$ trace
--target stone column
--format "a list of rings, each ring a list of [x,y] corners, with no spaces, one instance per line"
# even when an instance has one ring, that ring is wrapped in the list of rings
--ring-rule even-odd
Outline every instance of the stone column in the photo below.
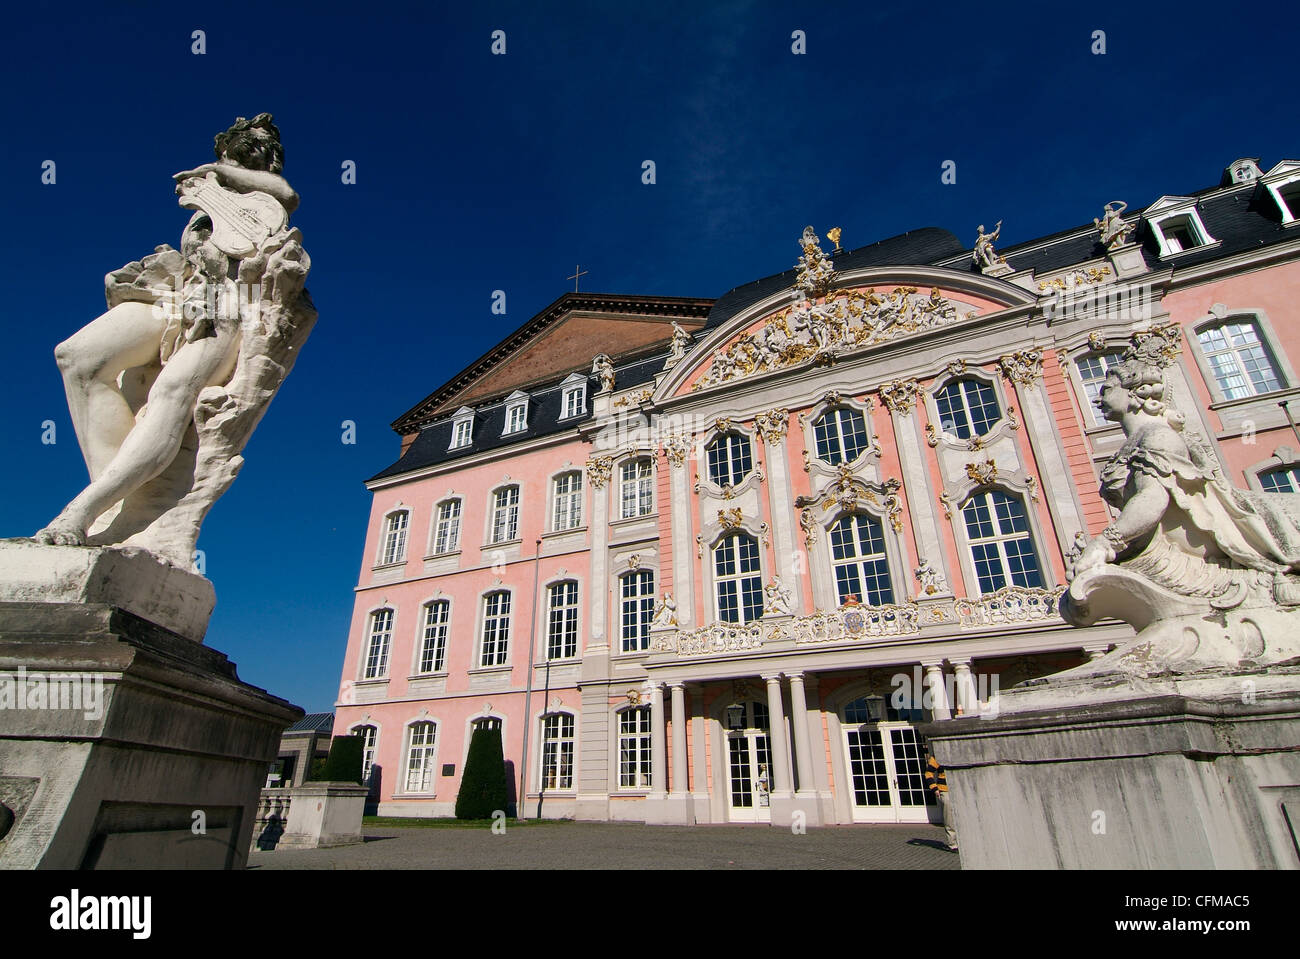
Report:
[[[949,660],[955,673],[955,687],[958,715],[969,715],[973,712],[978,711],[978,698],[971,670],[971,661],[967,660]]]
[[[815,794],[810,736],[808,725],[807,707],[803,673],[790,673],[788,677],[790,685],[796,766],[799,780],[797,794]]]
[[[670,683],[672,717],[673,753],[671,783],[671,794],[684,796],[688,791],[686,717],[684,684],[679,682]]]
[[[926,683],[932,699],[932,715],[935,720],[946,720],[952,718],[945,689],[941,662],[923,662],[922,665],[925,672]]]
[[[691,720],[693,749],[691,758],[693,790],[691,794],[696,822],[707,822],[711,821],[708,787],[706,738],[708,725],[704,708],[704,689],[698,684],[693,684],[690,690],[691,696]]]
[[[652,780],[651,789],[651,797],[660,797],[667,792],[665,788],[667,778],[665,730],[665,719],[661,685],[655,681],[651,687]]]
[[[780,683],[780,674],[769,674],[762,677],[766,683],[770,726],[770,737],[774,783],[772,798],[789,798],[792,794],[792,786],[788,773],[789,766],[788,745],[784,736],[785,720],[782,693]]]

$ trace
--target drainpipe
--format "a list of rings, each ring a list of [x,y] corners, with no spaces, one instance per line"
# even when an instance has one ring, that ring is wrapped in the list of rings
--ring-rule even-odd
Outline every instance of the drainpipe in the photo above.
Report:
[[[519,799],[517,807],[517,819],[524,820],[525,816],[529,729],[531,724],[531,697],[533,682],[533,647],[537,615],[540,548],[542,541],[540,537],[535,542],[533,605],[528,643],[526,690],[523,738],[523,749],[520,767],[520,780]]]
[[[1297,441],[1300,442],[1300,432],[1288,406],[1289,400],[1284,400],[1279,402],[1279,406],[1284,410],[1290,425],[1297,438]]]

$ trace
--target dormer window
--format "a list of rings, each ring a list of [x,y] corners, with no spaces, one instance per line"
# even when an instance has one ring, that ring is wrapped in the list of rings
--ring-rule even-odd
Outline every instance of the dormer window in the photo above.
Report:
[[[1217,243],[1216,239],[1210,235],[1201,220],[1194,199],[1182,197],[1163,197],[1145,211],[1145,218],[1158,245],[1160,258],[1177,255],[1201,247]]]
[[[585,377],[575,373],[570,376],[561,384],[562,392],[562,402],[560,419],[565,419],[583,414],[587,411],[585,402],[587,382]]]
[[[507,435],[524,431],[527,427],[528,401],[528,395],[520,391],[516,391],[507,397],[505,409],[505,424],[502,435]]]
[[[1280,210],[1282,226],[1290,226],[1300,223],[1300,162],[1285,160],[1279,163],[1261,178],[1261,182]]]
[[[1262,174],[1258,164],[1258,158],[1241,158],[1236,160],[1226,168],[1222,179],[1221,186],[1250,183],[1260,178]]]
[[[471,408],[463,407],[454,415],[452,429],[452,438],[448,449],[458,449],[468,447],[472,444],[472,433],[474,412]]]

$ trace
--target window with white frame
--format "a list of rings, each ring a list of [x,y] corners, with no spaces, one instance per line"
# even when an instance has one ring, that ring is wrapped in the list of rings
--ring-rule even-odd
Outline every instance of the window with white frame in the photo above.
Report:
[[[555,479],[554,484],[552,527],[554,531],[563,531],[579,528],[582,524],[582,474],[578,471],[573,471],[561,475]]]
[[[451,442],[448,449],[457,449],[470,446],[472,442],[473,418],[473,410],[462,406],[453,419]]]
[[[714,438],[706,448],[706,457],[709,480],[720,486],[733,486],[741,482],[752,469],[752,456],[751,447],[748,437],[738,433],[727,433]]]
[[[370,725],[355,726],[351,731],[351,735],[362,737],[363,759],[362,782],[368,784],[372,772],[377,740],[377,727]]]
[[[638,706],[622,710],[618,713],[619,775],[619,789],[651,789],[652,757],[651,711],[649,706]]]
[[[818,459],[833,465],[855,461],[871,445],[865,417],[859,410],[843,407],[827,411],[814,422],[814,432]]]
[[[454,552],[458,547],[462,504],[460,499],[452,499],[439,504],[436,509],[435,521],[434,554],[440,554]]]
[[[480,667],[501,666],[507,664],[510,627],[510,617],[511,597],[508,591],[495,591],[484,597],[484,611],[480,655]]]
[[[384,535],[380,558],[380,565],[391,565],[405,561],[405,556],[409,513],[405,511],[400,511],[389,514],[386,518]]]
[[[1234,319],[1223,323],[1199,328],[1196,340],[1225,399],[1234,399],[1258,395],[1282,389],[1283,384],[1273,359],[1261,338],[1258,323],[1244,319]]]
[[[1102,353],[1095,353],[1079,357],[1075,363],[1085,394],[1086,415],[1090,423],[1098,426],[1107,425],[1106,420],[1096,405],[1107,372],[1119,364],[1122,359],[1122,353],[1117,351]]]
[[[526,394],[522,394],[517,391],[508,398],[505,410],[505,425],[503,431],[503,435],[525,431],[527,427],[528,400]]]
[[[394,610],[387,608],[374,611],[371,615],[369,634],[364,666],[363,678],[367,680],[383,678],[387,676],[389,651],[391,645],[394,617]]]
[[[966,439],[987,434],[1002,416],[993,387],[986,383],[972,378],[964,378],[948,383],[935,397],[942,432],[960,439]]]
[[[991,489],[974,494],[963,508],[963,515],[981,594],[993,593],[1008,584],[1024,587],[1041,587],[1043,582],[1026,513],[1022,501],[1001,490]]]
[[[578,584],[572,580],[551,585],[548,589],[547,659],[565,659],[577,657],[578,611]]]
[[[757,541],[747,534],[737,533],[723,538],[713,549],[717,618],[722,621],[743,624],[760,619],[763,611],[763,600],[759,550]]]
[[[894,603],[894,593],[886,552],[882,524],[875,518],[865,514],[851,514],[841,518],[831,527],[829,538],[838,599],[841,605],[851,597],[869,607]]]
[[[409,743],[407,761],[406,791],[412,793],[432,791],[435,765],[434,755],[436,738],[436,724],[430,721],[421,721],[412,724],[409,728]]]
[[[1271,191],[1277,202],[1281,212],[1283,225],[1290,225],[1300,220],[1300,174],[1298,176],[1272,188]]]
[[[654,573],[649,570],[639,570],[624,574],[620,579],[621,609],[621,650],[626,653],[643,651],[649,649],[649,630],[653,617],[655,602]]]
[[[639,458],[623,462],[620,469],[621,517],[626,519],[648,515],[653,512],[653,469],[651,461],[647,458]]]
[[[574,717],[569,713],[557,713],[543,717],[543,751],[541,769],[541,788],[565,790],[573,789]]]
[[[1269,492],[1294,493],[1300,492],[1300,469],[1295,466],[1283,466],[1259,473],[1258,477],[1262,488]]]
[[[492,516],[491,539],[492,544],[514,541],[518,538],[519,486],[509,486],[494,491]]]
[[[565,385],[562,391],[562,410],[560,418],[564,419],[584,414],[585,407],[586,381],[585,380]]]
[[[445,663],[445,654],[449,620],[450,603],[444,599],[425,604],[424,611],[424,619],[419,666],[419,673],[435,673],[443,670]]]

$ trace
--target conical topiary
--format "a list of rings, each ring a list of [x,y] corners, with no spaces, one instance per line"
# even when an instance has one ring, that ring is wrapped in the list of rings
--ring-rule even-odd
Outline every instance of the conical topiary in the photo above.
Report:
[[[337,736],[332,739],[328,756],[323,766],[312,775],[312,780],[328,782],[349,782],[361,784],[363,768],[363,747],[362,736]]]
[[[490,819],[496,811],[507,811],[508,791],[500,727],[480,725],[474,729],[455,807],[455,816],[460,819]]]

